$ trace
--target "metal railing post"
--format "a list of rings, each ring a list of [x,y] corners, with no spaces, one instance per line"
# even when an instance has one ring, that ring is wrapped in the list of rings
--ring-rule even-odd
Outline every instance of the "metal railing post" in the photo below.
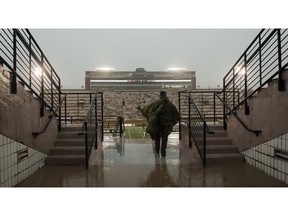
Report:
[[[13,94],[17,94],[17,73],[16,75],[17,67],[17,30],[15,29],[13,29],[13,70],[11,74],[10,72],[10,93]]]
[[[41,95],[40,110],[40,117],[43,117],[44,115],[44,70],[43,59],[43,55],[41,52]]]
[[[224,130],[227,130],[227,126],[226,115],[226,105],[225,107],[226,101],[226,94],[225,87],[226,89],[225,83],[225,79],[223,79],[223,124]]]
[[[50,88],[51,102],[51,107],[53,111],[54,109],[54,99],[53,84],[53,79],[52,81],[53,77],[53,72],[52,69],[50,74],[51,78],[50,83]],[[60,103],[59,97],[58,99],[59,103]]]
[[[277,29],[277,35],[278,45],[277,43],[278,47],[278,68],[279,72],[278,77],[278,90],[281,91],[285,91],[285,80],[284,82],[283,77],[282,73],[283,74],[282,62],[281,45],[281,34],[280,29]]]
[[[235,79],[237,75],[236,73],[235,75],[235,68],[233,68],[233,77],[232,75],[233,79],[233,80],[232,84],[233,82],[232,90],[232,102],[234,108],[235,106],[235,93],[236,89],[235,84]],[[228,104],[228,101],[227,102]]]
[[[204,127],[203,132],[204,130],[203,137],[203,167],[206,167],[206,136],[207,126],[205,120],[204,122]]]
[[[262,58],[261,45],[262,47],[261,41],[261,37],[259,34],[258,38],[259,37],[258,43],[259,43],[258,47],[259,45],[259,82],[262,87],[262,82],[263,84],[262,79]]]
[[[215,96],[216,92],[214,92],[213,95],[213,110],[214,108],[213,112],[214,120],[214,126],[216,123],[216,94]]]
[[[4,72],[4,61],[0,55],[0,72]]]
[[[245,85],[245,103],[244,101],[245,105],[245,114],[248,115],[250,114],[250,110],[248,102],[248,88],[247,73],[247,65],[246,52],[244,55],[244,63],[245,75],[244,73],[245,77],[244,76],[245,81],[244,79]]]
[[[65,104],[64,106],[66,107],[64,107],[65,117],[65,125],[67,125],[67,97],[65,97],[64,105]]]
[[[181,133],[181,100],[180,102],[181,98],[181,94],[180,96],[181,92],[178,92],[178,108],[180,117],[179,122],[179,140],[183,139],[182,138]]]
[[[101,140],[103,143],[104,139],[104,117],[103,110],[104,112],[103,103],[103,92],[99,93],[101,94],[101,121],[102,119],[101,128],[102,126],[101,133]]]
[[[190,95],[188,92],[188,126],[189,134],[188,132],[189,136],[189,148],[192,148],[191,133],[191,109],[190,105],[191,107],[191,103],[190,99],[191,101],[190,96]]]
[[[87,170],[89,166],[89,162],[88,147],[88,135],[87,126],[87,122],[84,123],[85,133],[85,154],[86,164],[86,168]]]
[[[98,118],[97,114],[98,116],[97,103],[97,91],[95,94],[95,99],[94,103],[95,109],[95,145],[94,149],[97,149],[98,147]]]
[[[31,35],[29,35],[29,84],[28,84],[30,88],[32,85],[32,48]]]
[[[61,94],[59,94],[59,102],[58,113],[59,111],[58,118],[58,131],[61,131],[62,127],[61,129],[62,118],[61,105],[62,107],[61,102]]]

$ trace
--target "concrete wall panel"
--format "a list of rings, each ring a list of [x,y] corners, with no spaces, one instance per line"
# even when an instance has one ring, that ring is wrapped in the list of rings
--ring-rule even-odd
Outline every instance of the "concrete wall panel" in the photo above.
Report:
[[[0,99],[0,133],[12,139],[25,145],[40,151],[44,153],[48,153],[51,146],[58,135],[57,120],[53,119],[45,133],[40,135],[36,138],[32,137],[32,132],[36,132],[41,130],[47,120],[50,113],[49,111],[45,109],[44,117],[40,117],[40,104],[38,99],[34,98],[32,94],[24,89],[24,86],[19,83],[17,85],[17,94],[10,94],[9,74],[3,71],[0,75],[0,92],[1,90]]]
[[[254,134],[247,131],[232,114],[228,119],[228,134],[230,138],[232,138],[234,143],[239,147],[240,151],[246,150],[262,143],[268,141],[288,132],[288,111],[288,91],[278,91],[278,84],[277,80],[273,80],[268,86],[268,88],[259,91],[257,96],[251,98],[249,102],[250,106],[250,115],[244,115],[244,106],[237,111],[237,115],[243,120],[249,128],[263,131],[258,137]],[[288,85],[288,81],[287,76],[288,72],[287,70],[284,77],[287,87]]]

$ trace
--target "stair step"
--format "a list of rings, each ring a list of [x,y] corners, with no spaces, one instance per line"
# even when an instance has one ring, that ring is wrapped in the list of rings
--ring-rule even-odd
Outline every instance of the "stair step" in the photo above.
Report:
[[[49,156],[45,158],[45,165],[84,165],[86,161],[85,159],[85,155],[49,155]]]
[[[221,130],[226,131],[223,129],[223,125],[208,125],[209,129],[213,131],[215,130],[216,131],[220,131]]]
[[[83,146],[57,146],[53,147],[50,151],[49,155],[72,155],[76,154],[81,155],[85,155],[85,147]]]
[[[58,138],[61,139],[73,139],[71,138],[75,139],[73,138],[79,139],[83,139],[84,136],[82,135],[80,135],[77,133],[81,131],[62,131],[58,133]]]
[[[239,153],[238,147],[237,147],[233,145],[209,145],[207,146],[206,147],[206,153],[209,154],[226,153]]]
[[[210,130],[214,132],[214,134],[212,134],[206,133],[206,136],[209,137],[227,137],[227,131],[223,130],[214,130],[210,128]]]
[[[206,145],[231,145],[233,144],[233,140],[227,137],[207,137],[206,141]]]
[[[228,137],[227,133],[224,129],[223,131],[223,126],[213,127],[213,126],[209,128],[216,133],[214,134],[207,134],[206,143],[206,160],[207,164],[223,163],[232,162],[244,162],[244,157],[243,155],[239,153],[239,150],[237,146],[233,145],[233,141],[232,139]]]
[[[85,156],[85,136],[77,134],[82,130],[82,127],[62,127],[62,128],[58,135],[58,139],[54,142],[54,147],[52,147],[49,154],[45,159],[45,164],[48,165],[83,165],[86,163]]]
[[[213,164],[214,163],[219,163],[236,162],[244,162],[245,160],[243,155],[239,153],[238,154],[236,153],[224,154],[226,153],[220,154],[220,153],[218,154],[206,154],[206,162],[209,163]]]
[[[80,126],[77,126],[73,127],[63,127],[61,128],[61,132],[81,132],[82,131],[82,127]]]
[[[58,139],[54,142],[54,146],[84,146],[85,144],[85,139],[83,138],[77,138],[79,139],[73,138],[75,139]]]

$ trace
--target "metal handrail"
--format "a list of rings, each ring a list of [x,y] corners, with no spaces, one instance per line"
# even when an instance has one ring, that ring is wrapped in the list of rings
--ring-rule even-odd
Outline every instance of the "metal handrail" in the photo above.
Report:
[[[97,94],[101,92],[97,91],[95,92],[97,93],[95,93],[93,98],[90,104],[90,106],[87,112],[86,116],[84,120],[84,122],[88,122],[92,119],[91,118],[92,111],[95,111],[97,107],[96,106]],[[85,128],[84,125],[84,123],[83,123],[81,131],[79,134],[85,134],[87,131],[83,128]]]
[[[42,130],[38,132],[32,132],[33,137],[35,138],[39,135],[45,133],[45,132],[49,125],[52,120],[52,117],[56,115],[57,116],[59,117],[58,121],[59,121],[61,125],[61,114],[60,116],[56,113],[55,112],[51,112],[49,115],[47,120]],[[62,104],[66,99],[66,94],[61,100],[61,101],[59,105],[56,110],[61,109]]]
[[[199,110],[196,104],[191,96],[192,95],[189,95],[190,99],[190,101],[193,105],[194,106],[198,116],[200,117],[200,120],[206,124],[205,131],[211,134],[212,134],[216,133],[212,131],[209,129],[209,127],[206,122],[205,119]]]
[[[61,120],[63,123],[63,120],[66,126],[68,120],[69,120],[71,124],[76,123],[82,124],[85,120],[87,113],[91,105],[93,97],[95,93],[89,92],[84,92],[78,91],[80,92],[76,92],[62,91],[67,95],[65,101],[64,106],[61,107],[61,111],[65,113],[64,116],[64,121],[62,118]]]
[[[216,121],[223,118],[223,114],[222,103],[217,101],[216,98],[216,94],[219,93],[219,90],[192,90],[191,89],[190,94],[193,98],[194,101],[197,106],[198,109],[205,118],[206,121],[210,121],[212,120],[216,125]]]
[[[288,68],[288,29],[262,29],[245,51],[236,62],[223,79],[223,99],[231,109],[233,111],[237,109],[240,105],[244,104],[245,108],[245,114],[249,116],[250,110],[249,103],[249,99],[272,80],[278,77],[278,90],[281,91],[285,90],[285,83],[282,77],[283,71]],[[239,95],[234,95],[234,92],[239,92]],[[223,116],[227,116],[225,112]]]
[[[44,110],[46,106],[52,113],[57,113],[61,102],[61,82],[59,77],[28,29],[0,29],[0,55],[1,61],[9,71],[10,75],[10,90],[11,94],[17,94],[17,79],[30,91],[40,100],[40,117],[44,116]],[[35,73],[36,68],[39,69],[40,75],[39,78]],[[58,130],[61,130],[61,124],[58,124]],[[61,114],[60,109],[58,114]]]
[[[100,124],[102,128],[101,139],[103,142],[103,92],[97,91],[96,92],[91,103],[85,119],[82,125],[81,131],[77,134],[81,135],[85,135],[85,152],[86,168],[90,167],[89,166],[89,161],[93,146],[93,144],[96,150],[98,147],[98,134],[97,129],[98,131],[98,125]],[[98,95],[100,95],[100,101],[98,99],[97,101]],[[100,112],[99,111],[98,106],[100,102]]]
[[[206,122],[204,117],[199,110],[193,99],[191,95],[191,92],[187,92],[183,91],[179,93],[179,110],[181,118],[181,121],[184,122],[188,123],[188,127],[189,147],[190,149],[192,147],[191,136],[192,136],[199,154],[202,160],[203,165],[205,168],[206,164],[206,133],[213,134],[215,133],[213,131],[209,129],[209,127]],[[187,113],[186,113],[188,121],[183,121],[183,115],[181,105],[181,95],[182,93],[186,94],[184,97],[186,101],[186,105],[188,106],[186,109]]]
[[[263,132],[260,130],[255,130],[250,128],[240,119],[235,110],[232,110],[224,100],[223,102],[223,99],[218,95],[216,95],[223,104],[224,105],[224,109],[228,109],[229,111],[229,113],[233,114],[235,117],[245,129],[249,132],[253,133],[257,136],[258,136]],[[226,118],[226,116],[223,117]]]

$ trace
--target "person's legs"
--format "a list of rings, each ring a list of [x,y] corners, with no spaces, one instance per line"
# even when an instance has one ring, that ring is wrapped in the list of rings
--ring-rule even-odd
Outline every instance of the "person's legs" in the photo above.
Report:
[[[168,140],[168,136],[163,136],[162,139],[161,149],[161,153],[162,157],[165,157],[166,155],[166,151]]]
[[[160,150],[160,135],[156,135],[155,140],[155,152],[158,154]]]

